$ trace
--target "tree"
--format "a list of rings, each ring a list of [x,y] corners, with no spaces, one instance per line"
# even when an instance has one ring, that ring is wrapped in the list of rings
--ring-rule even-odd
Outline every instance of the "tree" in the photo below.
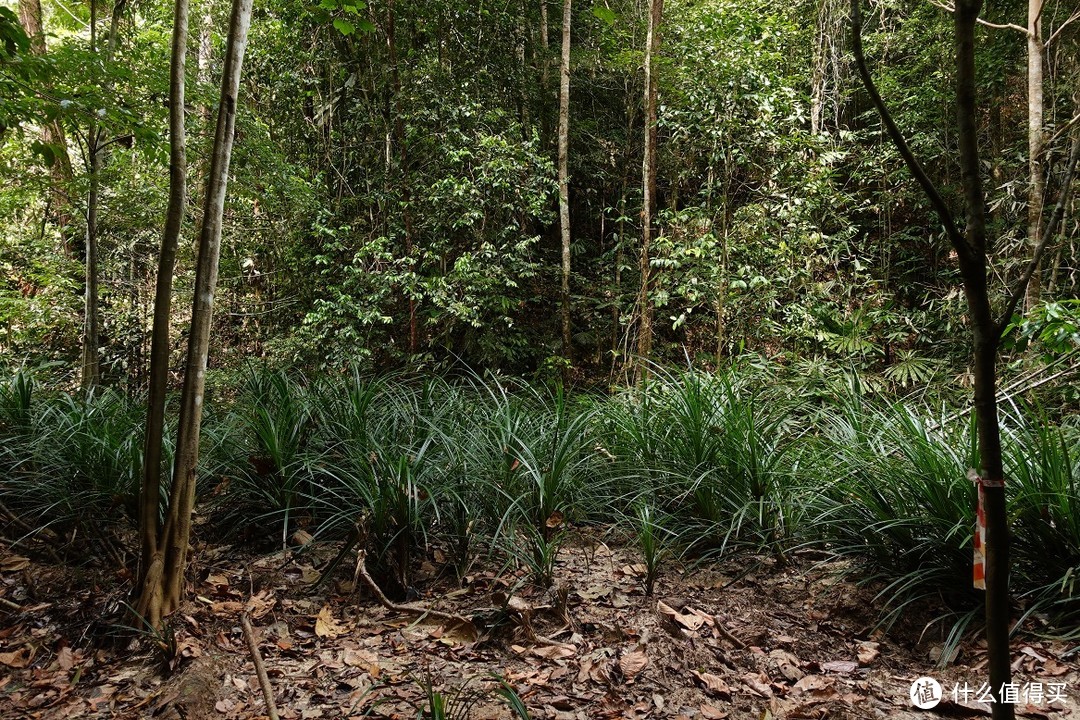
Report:
[[[145,582],[149,565],[158,552],[161,460],[169,363],[173,275],[185,211],[187,175],[185,112],[185,77],[188,31],[188,0],[175,0],[169,77],[169,137],[170,141],[169,180],[169,197],[158,262],[151,341],[146,434],[144,448],[140,502],[141,565],[139,583]]]
[[[191,321],[179,419],[175,458],[167,515],[151,556],[143,558],[144,578],[136,611],[150,627],[159,628],[163,617],[177,608],[182,600],[195,488],[210,332],[219,264],[224,207],[235,128],[240,77],[252,12],[252,0],[234,0],[230,17],[216,129],[204,203],[203,221],[199,242]],[[156,499],[145,495],[142,499],[144,508]],[[144,536],[151,528],[144,527]]]
[[[571,237],[569,202],[568,151],[570,88],[571,13],[571,0],[564,0],[563,9],[562,39],[560,73],[558,144],[559,202],[561,241],[561,320],[563,356],[568,362],[572,361],[571,328],[571,306],[569,285],[571,266],[570,241]]]
[[[957,258],[969,312],[974,378],[974,400],[980,467],[977,476],[979,502],[985,514],[985,617],[991,691],[995,700],[992,707],[994,720],[1011,720],[1014,716],[1013,705],[1003,701],[1003,690],[1011,681],[1009,638],[1009,532],[1005,498],[1002,448],[997,403],[997,359],[1002,337],[1021,298],[1062,215],[1080,148],[1080,133],[1076,136],[1055,212],[1045,227],[1022,279],[1008,297],[999,319],[995,319],[988,282],[988,252],[984,195],[979,157],[976,106],[975,29],[983,0],[958,0],[953,11],[954,30],[957,139],[964,197],[963,229],[935,184],[928,177],[891,116],[872,79],[862,49],[860,0],[851,0],[851,21],[854,56],[860,77],[890,137],[930,201],[946,231]]]
[[[64,241],[63,248],[66,255],[70,256],[71,252],[65,233],[70,217],[65,187],[72,179],[72,169],[63,127],[57,118],[53,118],[42,125],[42,140],[52,158],[49,163],[51,180],[50,197],[49,202]],[[19,20],[26,34],[30,39],[30,50],[33,55],[39,57],[45,56],[47,51],[42,18],[42,10],[40,0],[19,0]]]
[[[652,352],[653,330],[653,309],[650,294],[651,265],[650,252],[653,217],[656,195],[657,145],[657,100],[658,90],[654,62],[660,47],[660,27],[663,9],[663,0],[650,0],[644,64],[645,139],[642,166],[643,199],[641,216],[642,224],[642,243],[639,267],[641,276],[641,285],[638,301],[640,316],[637,349],[638,359],[636,375],[641,381],[647,377],[647,366]]]

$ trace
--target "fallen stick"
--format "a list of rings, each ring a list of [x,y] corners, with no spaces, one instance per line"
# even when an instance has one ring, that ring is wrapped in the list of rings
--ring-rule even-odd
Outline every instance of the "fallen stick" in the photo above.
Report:
[[[473,623],[465,617],[424,607],[394,603],[384,593],[368,572],[366,566],[366,551],[360,549],[357,554],[357,562],[353,583],[355,588],[357,579],[362,579],[383,606],[391,611],[415,615],[421,617],[429,617],[441,620],[457,625],[462,625],[473,627]]]
[[[241,619],[242,629],[254,664],[265,702],[269,720],[280,720],[274,699],[273,689],[269,681],[247,613],[241,613]]]
[[[6,609],[12,612],[21,612],[23,608],[18,604],[4,598],[0,598],[0,605]]]

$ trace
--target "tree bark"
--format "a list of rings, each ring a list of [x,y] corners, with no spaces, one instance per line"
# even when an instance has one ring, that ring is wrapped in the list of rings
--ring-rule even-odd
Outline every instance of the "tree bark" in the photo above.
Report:
[[[54,156],[50,168],[50,206],[60,232],[62,248],[65,257],[70,257],[74,254],[67,235],[67,229],[70,223],[70,206],[65,189],[72,178],[72,171],[65,133],[59,120],[55,119],[44,124],[42,128],[42,141],[53,150]],[[19,0],[18,8],[20,23],[25,33],[30,39],[30,50],[33,55],[43,57],[47,52],[40,0]]]
[[[191,324],[181,402],[172,484],[167,519],[161,534],[162,540],[147,570],[137,611],[150,626],[159,628],[163,617],[179,607],[183,597],[183,587],[194,502],[199,443],[214,296],[217,282],[223,215],[235,126],[240,77],[252,12],[252,0],[234,0],[230,19],[215,137],[204,203],[204,215],[199,241]]]
[[[1009,534],[1005,500],[1002,453],[996,398],[996,364],[1002,329],[1007,323],[1007,316],[999,323],[993,316],[988,289],[985,202],[979,157],[976,115],[975,29],[983,0],[957,0],[954,16],[957,134],[965,211],[965,229],[962,234],[951,211],[918,162],[880,97],[867,68],[862,48],[860,0],[851,0],[851,18],[854,58],[864,85],[896,147],[934,206],[957,254],[971,323],[974,379],[974,401],[980,461],[979,481],[986,521],[985,566],[985,617],[991,693],[995,696],[991,714],[995,720],[1013,720],[1015,706],[1002,701],[1002,691],[1011,681],[1009,637]]]
[[[175,0],[171,48],[169,112],[170,160],[170,186],[166,220],[160,248],[155,295],[150,357],[148,406],[140,505],[141,560],[139,583],[143,583],[159,547],[160,474],[168,374],[171,347],[170,330],[172,283],[177,251],[185,213],[187,172],[185,114],[185,76],[188,30],[188,0]]]
[[[1029,155],[1028,224],[1027,233],[1029,247],[1033,250],[1038,244],[1042,231],[1045,189],[1045,147],[1043,86],[1044,82],[1042,16],[1044,0],[1028,0],[1027,50],[1028,74],[1027,80],[1028,98],[1028,135]],[[1042,290],[1041,273],[1037,267],[1028,285],[1025,305],[1028,310],[1038,304]]]
[[[411,211],[411,195],[409,185],[407,140],[404,128],[404,118],[401,106],[401,87],[396,44],[394,0],[387,0],[387,42],[390,66],[393,98],[393,129],[394,139],[398,147],[398,153],[402,198],[401,210],[405,233],[404,248],[406,256],[409,260],[410,274],[412,278],[411,284],[415,285],[415,260],[413,256],[414,235]],[[413,286],[408,291],[408,346],[410,354],[416,354],[418,347],[418,328],[417,305]]]
[[[81,384],[85,390],[98,384],[100,380],[98,282],[98,239],[97,222],[99,199],[100,142],[101,137],[95,110],[88,125],[87,140],[87,153],[89,182],[84,243],[84,305]],[[96,0],[90,0],[90,55],[97,55],[97,23]]]
[[[650,252],[656,188],[657,148],[657,81],[653,65],[660,46],[660,27],[663,9],[663,0],[650,0],[644,66],[645,141],[642,168],[643,202],[641,215],[642,223],[642,243],[639,267],[641,276],[641,283],[638,303],[640,315],[637,348],[636,374],[638,381],[644,381],[648,375],[648,365],[652,351],[653,331],[653,311],[650,293],[651,275]]]
[[[572,363],[571,302],[570,297],[571,245],[570,226],[568,160],[569,108],[570,100],[571,0],[564,0],[563,13],[559,106],[558,150],[559,202],[561,237],[561,314],[563,357]]]

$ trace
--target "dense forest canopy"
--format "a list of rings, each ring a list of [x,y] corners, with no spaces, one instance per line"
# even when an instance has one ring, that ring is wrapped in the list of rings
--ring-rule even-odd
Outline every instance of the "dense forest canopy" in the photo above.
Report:
[[[578,3],[570,16],[568,171],[571,346],[563,348],[558,317],[560,273],[557,152],[560,8],[521,2],[286,2],[255,6],[225,223],[218,311],[214,321],[212,367],[229,368],[244,358],[266,357],[276,364],[339,367],[361,360],[375,367],[456,362],[520,373],[569,373],[583,381],[618,377],[640,344],[642,164],[646,126],[642,74],[648,9],[640,2]],[[653,68],[658,92],[656,193],[647,301],[655,313],[654,358],[716,365],[748,352],[804,369],[843,368],[877,391],[962,381],[967,358],[956,260],[931,208],[887,139],[851,65],[846,3],[830,0],[784,4],[714,0],[666,4]],[[96,280],[101,302],[97,354],[106,384],[144,385],[157,247],[166,202],[169,6],[131,1],[96,8],[96,48],[90,48],[90,5],[24,1],[5,10],[0,215],[3,230],[0,346],[9,367],[55,362],[54,373],[69,374],[82,347],[88,198],[92,184],[98,187]],[[873,2],[865,22],[866,49],[882,92],[929,173],[955,207],[961,203],[952,102],[950,15],[932,2]],[[1013,281],[1031,254],[1028,49],[1022,27],[981,27],[978,36],[979,130],[985,168],[994,278]],[[1048,209],[1057,197],[1077,101],[1077,31],[1070,3],[1048,2],[1043,10],[1041,195]],[[1072,199],[1011,340],[1046,339],[1033,354],[1061,354],[1075,341],[1078,213]],[[190,159],[187,238],[197,229],[213,120],[211,111],[223,49],[224,3],[192,4],[187,106]],[[991,2],[981,14],[989,24],[1025,26],[1027,8],[1021,2]],[[181,242],[176,291],[191,293],[192,242]],[[34,13],[39,31],[28,45],[14,36]],[[189,301],[177,299],[174,329],[182,328]]]

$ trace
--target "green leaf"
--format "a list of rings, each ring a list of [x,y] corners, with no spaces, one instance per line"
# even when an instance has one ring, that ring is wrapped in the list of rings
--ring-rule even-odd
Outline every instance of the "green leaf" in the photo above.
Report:
[[[356,28],[354,24],[344,19],[334,19],[333,22],[334,27],[344,36],[349,36],[353,34]]]
[[[592,11],[595,16],[607,25],[613,25],[617,17],[615,12],[606,6],[598,4],[593,6]]]

